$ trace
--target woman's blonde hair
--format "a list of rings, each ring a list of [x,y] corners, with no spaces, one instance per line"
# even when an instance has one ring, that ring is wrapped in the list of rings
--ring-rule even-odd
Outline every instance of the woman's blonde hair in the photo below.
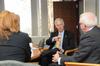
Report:
[[[0,37],[4,39],[9,39],[9,37],[14,31],[16,33],[20,31],[20,25],[19,24],[20,20],[19,16],[11,12],[7,11],[1,11],[0,14]]]

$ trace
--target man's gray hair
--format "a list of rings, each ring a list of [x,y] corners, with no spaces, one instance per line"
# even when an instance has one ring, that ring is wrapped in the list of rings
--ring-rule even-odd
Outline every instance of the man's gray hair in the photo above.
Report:
[[[86,25],[88,27],[92,27],[97,26],[97,19],[96,15],[91,12],[86,12],[80,15],[80,23],[82,23]]]
[[[56,23],[60,22],[64,24],[64,20],[61,18],[56,18],[54,24],[58,24]]]

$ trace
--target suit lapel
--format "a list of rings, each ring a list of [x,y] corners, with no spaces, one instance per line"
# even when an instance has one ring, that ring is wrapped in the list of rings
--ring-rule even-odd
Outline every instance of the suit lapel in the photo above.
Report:
[[[68,39],[67,41],[68,37],[68,35],[67,31],[64,31],[64,35],[63,40],[62,47],[65,51],[65,49],[68,45],[67,44]]]
[[[64,31],[63,43],[64,43],[64,39],[66,39],[68,37],[67,32],[68,31]]]
[[[54,36],[58,36],[58,32],[54,32]]]

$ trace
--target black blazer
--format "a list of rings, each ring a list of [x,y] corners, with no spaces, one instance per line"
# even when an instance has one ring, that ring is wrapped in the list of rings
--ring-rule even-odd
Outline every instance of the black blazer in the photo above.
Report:
[[[81,36],[80,41],[79,47],[79,51],[74,53],[74,55],[70,56],[62,56],[61,58],[61,62],[63,65],[63,62],[68,61],[80,62],[93,63],[100,63],[100,52],[99,54],[100,50],[100,28],[95,27],[90,31]]]
[[[9,40],[0,39],[0,61],[3,60],[15,60],[25,62],[29,61],[31,58],[31,53],[30,49],[29,44],[31,41],[30,36],[29,38],[28,34],[20,32],[16,33],[12,33],[12,34],[9,39]]]
[[[72,49],[76,47],[73,34],[67,31],[64,31],[64,34],[62,46],[63,49],[66,50]],[[55,32],[51,33],[51,35],[49,39],[47,39],[46,44],[51,46],[50,47],[49,49],[53,48],[56,42],[54,42],[56,41],[52,42],[52,38],[58,35],[58,32]]]

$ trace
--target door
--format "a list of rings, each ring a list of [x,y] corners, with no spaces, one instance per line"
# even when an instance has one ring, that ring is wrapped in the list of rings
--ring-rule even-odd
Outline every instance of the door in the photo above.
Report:
[[[79,41],[79,11],[78,2],[74,1],[63,1],[61,2],[55,2],[53,3],[54,13],[54,19],[59,17],[64,19],[65,25],[65,29],[71,32],[75,35],[75,40],[78,45]],[[56,29],[55,28],[55,30],[56,30]]]

